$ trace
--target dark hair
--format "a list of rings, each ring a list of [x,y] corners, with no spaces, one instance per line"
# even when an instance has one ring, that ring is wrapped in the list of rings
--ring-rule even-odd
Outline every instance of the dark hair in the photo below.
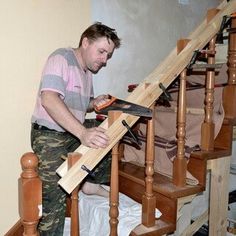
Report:
[[[86,37],[90,40],[94,41],[99,38],[104,37],[105,37],[108,39],[112,40],[115,46],[115,48],[119,48],[121,43],[120,44],[121,39],[118,37],[116,32],[115,29],[113,29],[105,25],[100,22],[95,22],[94,24],[90,26],[85,30],[81,36],[79,44],[79,48],[82,44],[82,40]]]

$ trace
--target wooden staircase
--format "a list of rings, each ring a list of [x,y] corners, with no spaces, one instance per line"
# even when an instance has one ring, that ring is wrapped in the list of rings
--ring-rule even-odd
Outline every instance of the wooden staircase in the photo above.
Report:
[[[198,179],[199,184],[195,186],[189,185],[175,185],[173,179],[157,173],[153,174],[153,191],[156,198],[156,208],[162,212],[162,216],[156,220],[155,227],[149,228],[142,225],[137,226],[131,233],[132,236],[143,235],[164,235],[172,233],[177,229],[178,214],[180,209],[184,203],[191,202],[195,195],[204,191],[206,187],[206,180],[207,172],[210,172],[211,177],[210,184],[210,197],[209,212],[205,212],[196,222],[186,228],[180,235],[192,235],[205,223],[209,222],[209,235],[226,235],[228,195],[228,185],[230,162],[230,157],[232,149],[233,126],[236,126],[236,109],[234,105],[236,101],[235,93],[236,59],[235,61],[236,51],[236,34],[232,32],[229,36],[228,63],[228,76],[229,74],[228,84],[224,89],[223,104],[224,102],[225,116],[224,121],[219,133],[213,143],[212,147],[206,143],[206,139],[202,145],[206,147],[200,151],[196,151],[192,153],[188,164],[187,169],[192,175]],[[142,204],[143,195],[146,190],[145,185],[145,168],[126,162],[119,163],[119,187],[120,191]],[[232,18],[231,27],[234,29],[236,25],[236,18]]]

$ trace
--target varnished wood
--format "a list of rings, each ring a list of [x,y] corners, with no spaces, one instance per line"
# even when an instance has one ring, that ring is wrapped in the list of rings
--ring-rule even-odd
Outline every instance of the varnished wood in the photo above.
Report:
[[[5,234],[3,235],[6,236],[22,236],[24,232],[24,230],[21,220],[18,220],[16,224]]]
[[[71,219],[70,230],[71,233],[69,234],[72,236],[78,236],[80,235],[79,218],[79,201],[78,194],[80,186],[78,185],[72,192],[70,197],[71,199],[71,204],[70,215]],[[81,154],[77,153],[69,153],[68,156],[68,168],[70,168],[81,158]]]
[[[201,127],[201,149],[209,151],[214,149],[214,135],[215,125],[213,121],[213,110],[214,96],[215,74],[215,69],[207,69],[206,84],[205,106],[205,118],[203,123]],[[210,64],[214,65],[215,63],[215,46],[216,36],[215,36],[210,40],[208,50],[212,52],[212,53],[207,55],[208,64]],[[219,10],[217,9],[213,9],[209,11],[208,12],[207,17],[208,21],[212,20],[213,16],[217,14]]]
[[[149,119],[147,123],[147,134],[146,151],[145,160],[146,164],[145,171],[146,176],[145,179],[145,192],[142,198],[142,224],[146,227],[150,227],[155,226],[155,214],[156,202],[156,198],[153,192],[153,184],[154,164],[155,153],[154,138],[154,124],[155,116],[154,118],[154,113],[153,111],[153,115],[152,119]],[[152,105],[152,110],[154,111],[154,105]]]
[[[21,159],[22,172],[21,176],[19,180],[19,212],[20,216],[24,229],[24,236],[38,236],[37,226],[42,213],[42,183],[38,175],[37,169],[38,165],[38,160],[37,156],[33,153],[30,152],[23,155]]]
[[[111,171],[110,190],[110,208],[109,212],[110,220],[109,219],[110,227],[110,236],[117,236],[118,234],[117,230],[118,224],[118,220],[119,212],[118,208],[119,202],[119,179],[118,172],[119,152],[119,143],[116,143],[112,149],[112,156]],[[109,111],[108,115],[108,119],[109,125],[110,127],[115,121],[122,113],[123,112],[117,111]]]
[[[191,39],[187,47],[178,55],[176,55],[169,61],[165,70],[162,74],[157,73],[158,69],[157,69],[146,78],[131,94],[126,100],[148,107],[159,97],[162,92],[158,85],[161,83],[166,87],[171,83],[186,66],[191,58],[194,50],[203,48],[210,39],[217,33],[224,15],[228,15],[235,11],[236,7],[236,1],[230,1],[210,22],[203,27],[196,38]],[[88,168],[93,169],[96,165],[114,145],[125,134],[125,128],[121,124],[121,119],[125,119],[130,126],[134,125],[138,118],[127,114],[123,114],[106,132],[110,139],[110,145],[104,149],[84,149],[84,147],[79,147],[77,151],[81,153],[83,150],[83,157],[67,173],[67,168],[65,168],[66,163],[57,171],[62,177],[59,183],[67,192],[71,192],[76,185],[83,180],[86,175],[85,171],[81,171],[81,165],[85,164]],[[107,127],[107,121],[102,123],[102,127]],[[146,89],[143,83],[151,83]],[[96,159],[91,157],[96,156]]]
[[[223,104],[225,112],[225,116],[230,119],[234,119],[236,116],[236,106],[233,105],[236,100],[236,34],[235,32],[233,33],[229,33],[229,41],[228,46],[229,44],[228,53],[228,85],[224,88],[223,93]],[[236,19],[235,17],[231,19],[231,26],[232,28],[236,28]]]
[[[187,165],[187,161],[185,157],[185,147],[186,125],[186,88],[187,70],[186,68],[181,72],[180,77],[180,83],[178,101],[177,123],[177,153],[173,163],[173,183],[178,186],[184,186],[186,185]],[[185,39],[181,39],[183,40],[178,40],[177,45],[177,50],[179,54],[186,46],[189,42],[191,40]]]

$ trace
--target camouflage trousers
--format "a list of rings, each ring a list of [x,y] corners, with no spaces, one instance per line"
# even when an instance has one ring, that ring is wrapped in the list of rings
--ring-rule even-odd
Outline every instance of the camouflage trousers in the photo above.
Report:
[[[34,152],[39,157],[39,164],[38,171],[43,184],[43,200],[42,198],[43,212],[42,217],[39,223],[38,229],[41,236],[63,236],[66,207],[66,192],[56,183],[59,181],[59,177],[56,173],[56,169],[62,164],[64,160],[62,157],[66,157],[68,153],[76,150],[80,144],[79,140],[69,133],[67,132],[59,132],[51,130],[40,130],[32,128],[31,131],[31,145]],[[98,165],[94,170],[95,178],[89,176],[84,180],[95,183],[107,183],[110,179],[110,171],[111,155],[107,155]],[[85,126],[89,127],[93,124],[90,123]]]

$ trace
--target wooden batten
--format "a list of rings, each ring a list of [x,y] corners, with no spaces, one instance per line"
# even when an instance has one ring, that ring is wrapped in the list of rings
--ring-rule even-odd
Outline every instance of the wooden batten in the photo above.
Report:
[[[188,38],[191,40],[181,53],[177,55],[176,50],[159,66],[131,93],[126,100],[149,108],[153,102],[161,95],[162,91],[159,87],[159,83],[162,83],[166,88],[173,81],[188,64],[193,54],[193,51],[197,49],[202,49],[214,36],[219,30],[223,16],[230,14],[236,10],[236,1],[231,1],[227,3],[224,1],[218,8],[220,10],[214,18],[207,24],[206,19]],[[126,132],[126,128],[122,125],[121,121],[124,120],[131,126],[140,118],[128,114],[123,114],[108,128],[107,120],[104,121],[101,126],[107,129],[106,133],[110,138],[110,144],[107,148],[101,149],[93,149],[85,147],[82,144],[76,151],[82,154],[83,156],[67,173],[67,161],[57,170],[58,174],[62,177],[59,183],[69,194],[84,178],[88,174],[80,168],[83,164],[92,170],[96,165],[108,152],[123,136]],[[146,89],[144,85],[146,83],[151,83]]]

